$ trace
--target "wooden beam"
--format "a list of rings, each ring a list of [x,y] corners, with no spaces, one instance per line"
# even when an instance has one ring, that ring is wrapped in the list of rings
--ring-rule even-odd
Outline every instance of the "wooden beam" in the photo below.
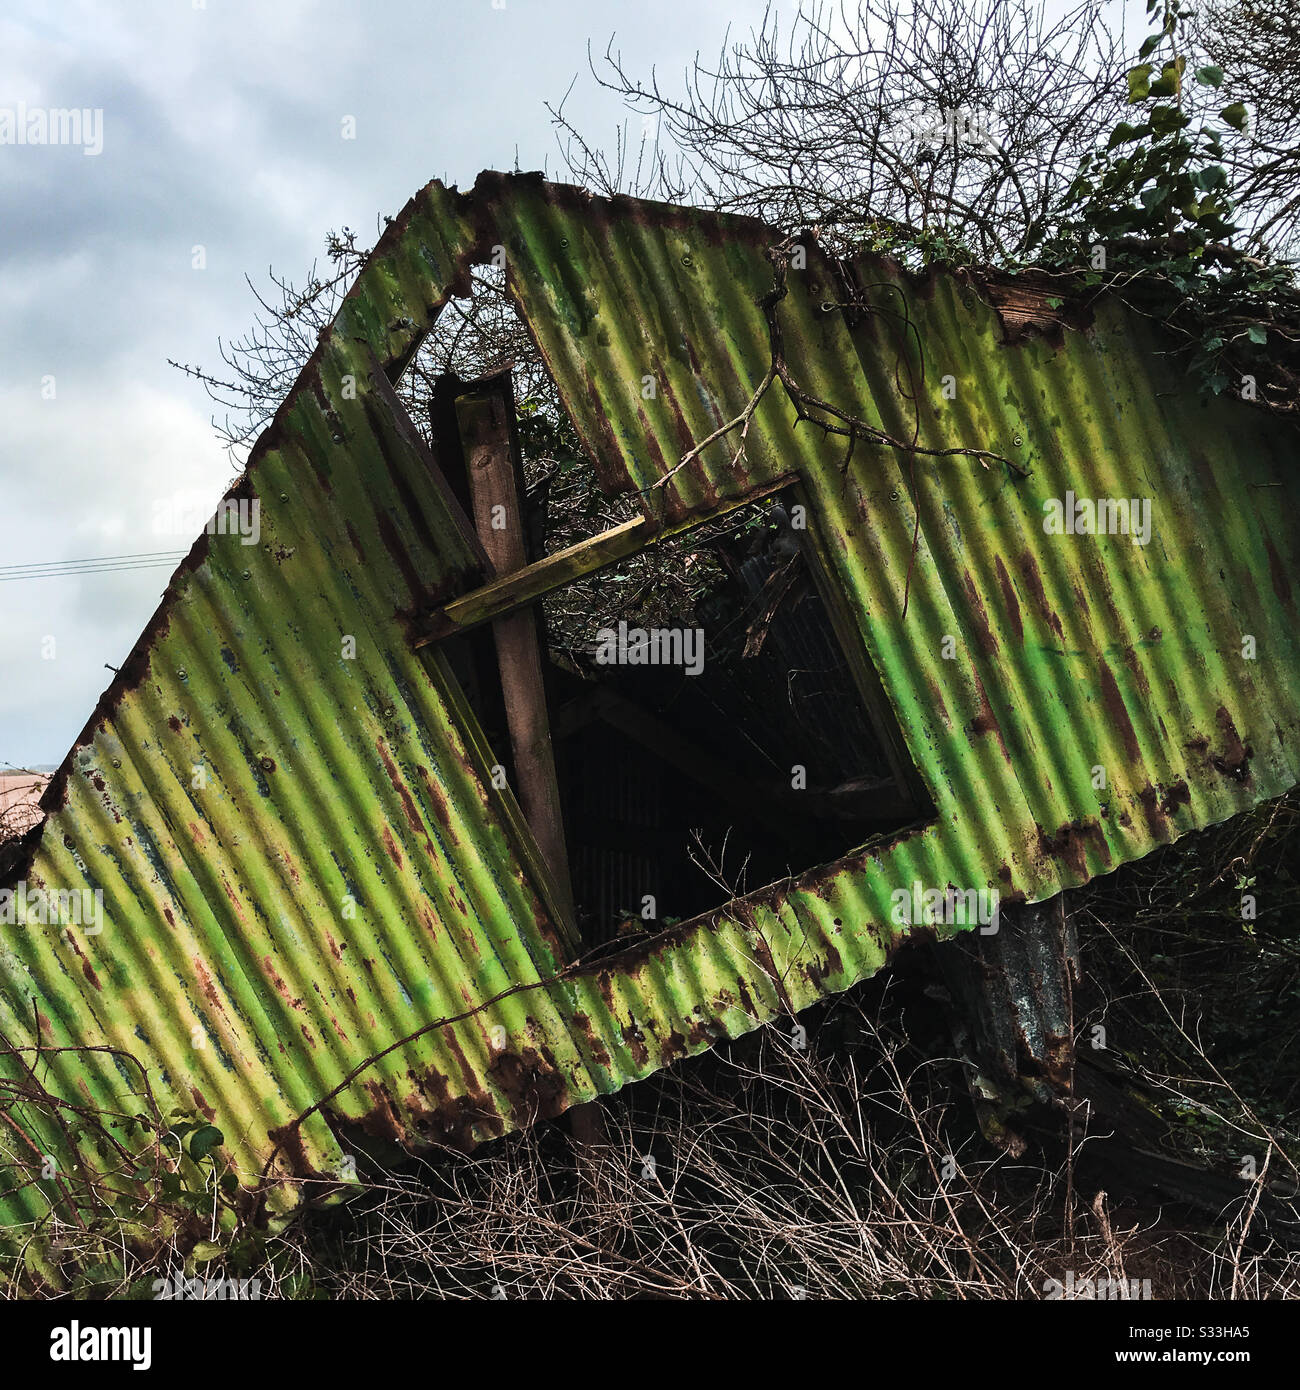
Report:
[[[752,502],[790,486],[796,475],[788,474],[759,486],[739,498],[727,499],[710,512],[663,528],[643,515],[510,573],[499,573],[497,578],[463,595],[428,616],[411,645],[416,649],[468,630],[537,601],[572,582],[598,572],[669,537],[684,534]]]
[[[556,926],[575,951],[578,943],[558,784],[544,690],[542,659],[535,613],[523,609],[495,618],[493,629],[520,804],[550,874],[564,920]],[[476,529],[489,560],[500,575],[526,566],[522,505],[522,474],[516,430],[513,391],[508,373],[477,385],[455,403],[469,481]]]

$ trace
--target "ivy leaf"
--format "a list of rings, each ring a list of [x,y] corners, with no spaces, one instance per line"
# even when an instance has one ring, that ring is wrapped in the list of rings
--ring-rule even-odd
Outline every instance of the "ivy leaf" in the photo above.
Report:
[[[1235,129],[1239,131],[1244,131],[1248,114],[1245,105],[1239,101],[1237,101],[1222,109],[1219,114],[1222,119]]]
[[[201,1128],[195,1133],[190,1141],[189,1150],[190,1155],[196,1162],[200,1161],[225,1141],[222,1133],[216,1126],[206,1125]]]
[[[1206,65],[1195,70],[1195,78],[1202,85],[1216,89],[1221,86],[1224,75],[1222,68],[1214,65]]]

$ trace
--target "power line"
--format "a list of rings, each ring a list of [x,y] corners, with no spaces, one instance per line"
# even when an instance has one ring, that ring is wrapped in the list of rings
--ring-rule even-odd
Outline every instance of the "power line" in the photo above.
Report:
[[[82,562],[75,565],[47,566],[36,566],[16,567],[10,573],[17,577],[33,574],[77,573],[85,569],[110,568],[120,565],[124,567],[153,564],[176,564],[183,558],[183,554],[156,558],[124,561]]]
[[[0,573],[18,570],[42,569],[60,566],[72,566],[122,560],[159,559],[166,557],[182,558],[188,552],[184,550],[168,550],[153,552],[137,552],[125,554],[39,562],[28,562],[10,565],[0,565]]]
[[[141,561],[126,564],[106,565],[95,565],[78,568],[59,569],[42,572],[37,571],[14,574],[0,574],[0,582],[12,582],[29,579],[53,578],[128,572],[154,568],[174,569],[183,555],[163,560]]]

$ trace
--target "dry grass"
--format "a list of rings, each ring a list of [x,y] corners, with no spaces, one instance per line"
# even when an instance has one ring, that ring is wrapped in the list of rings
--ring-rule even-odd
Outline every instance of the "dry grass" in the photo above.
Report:
[[[333,1298],[809,1298],[1040,1299],[1054,1280],[1150,1280],[1151,1297],[1278,1298],[1300,1294],[1300,1256],[1249,1240],[1248,1212],[1190,1228],[1088,1190],[1070,1214],[1061,1165],[1013,1160],[980,1140],[964,1098],[960,1063],[941,1056],[926,1058],[898,1031],[887,985],[840,1001],[809,1023],[806,1049],[792,1047],[789,1026],[776,1025],[730,1049],[650,1080],[606,1104],[607,1145],[597,1151],[575,1151],[558,1126],[543,1126],[505,1141],[483,1155],[382,1174],[359,1205],[332,1217],[308,1219],[288,1241],[295,1268]]]

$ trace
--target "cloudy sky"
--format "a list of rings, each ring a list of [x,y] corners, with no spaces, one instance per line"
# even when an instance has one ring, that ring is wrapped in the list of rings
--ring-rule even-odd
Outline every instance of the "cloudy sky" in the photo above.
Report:
[[[217,341],[246,331],[255,307],[243,276],[263,282],[268,266],[298,281],[322,254],[326,232],[346,224],[371,241],[378,214],[393,214],[432,176],[467,186],[484,167],[556,168],[556,146],[543,101],[557,101],[579,74],[570,105],[585,130],[611,136],[623,112],[586,73],[587,41],[602,52],[612,33],[636,70],[680,74],[697,50],[716,54],[728,25],[743,32],[760,18],[764,0],[659,0],[631,5],[598,0],[323,0],[96,0],[43,4],[7,0],[0,22],[0,587],[0,768],[59,762],[144,624],[166,583],[169,568],[12,580],[13,567],[36,562],[186,549],[194,536],[157,534],[158,501],[197,492],[214,506],[235,471],[210,426],[213,407],[200,386],[167,365],[167,358],[219,367]],[[102,110],[102,151],[89,146],[20,144],[5,139],[5,124],[25,111],[72,107]],[[355,117],[355,140],[341,138],[346,116]],[[196,245],[205,248],[206,268],[192,268]]]

